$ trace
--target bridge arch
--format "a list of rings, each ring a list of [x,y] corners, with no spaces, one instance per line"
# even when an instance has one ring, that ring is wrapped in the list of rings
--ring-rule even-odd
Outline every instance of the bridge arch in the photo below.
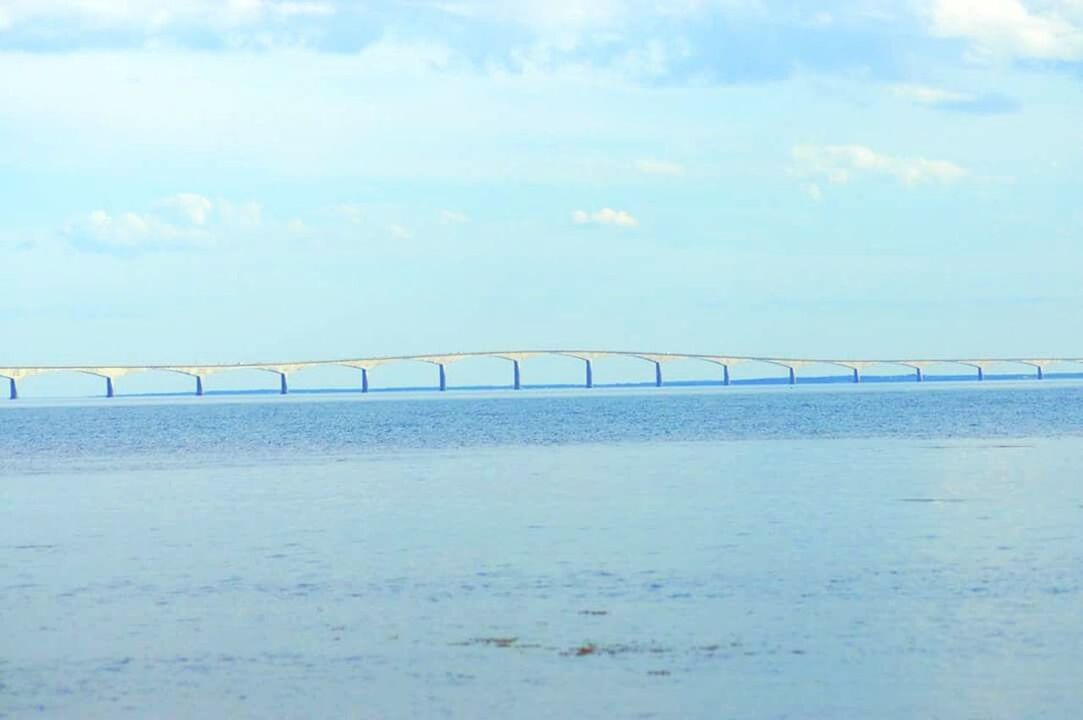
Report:
[[[678,359],[676,355],[669,353],[651,353],[620,351],[561,351],[561,354],[582,360],[585,364],[584,386],[589,388],[598,383],[597,367],[601,367],[603,371],[602,384],[627,387],[645,385],[659,385],[661,378],[661,364]],[[644,378],[642,371],[644,362],[653,365],[654,371]]]
[[[568,352],[560,350],[532,350],[530,351],[499,351],[487,353],[491,357],[497,358],[510,365],[511,387],[515,388],[516,369],[518,371],[520,389],[557,388],[583,387],[585,383],[586,369],[586,361],[574,351]],[[591,361],[592,371],[598,357],[593,357]],[[508,367],[503,370],[497,372],[508,373]]]
[[[914,368],[898,361],[888,360],[876,360],[874,361],[842,361],[841,364],[855,372],[855,382],[859,382],[868,377],[876,377],[882,379],[890,379],[899,381],[912,380]]]
[[[115,382],[120,378],[136,372],[142,372],[146,368],[112,367],[87,367],[77,370],[82,373],[99,377],[105,379],[105,397],[112,398],[115,394]]]
[[[13,368],[0,368],[0,379],[4,379],[8,381],[8,385],[9,399],[14,400],[18,399],[19,395],[19,382],[25,378],[39,374],[43,371],[33,369]]]
[[[729,386],[733,380],[732,374],[734,366],[743,363],[748,362],[747,358],[735,357],[697,355],[696,358],[708,363],[722,367],[722,385]]]
[[[1020,359],[1017,362],[1033,369],[1037,379],[1041,380],[1049,376],[1057,374],[1076,374],[1083,373],[1083,358],[1076,359],[1065,358],[1061,359]]]
[[[798,381],[797,376],[799,371],[814,362],[812,361],[797,359],[771,358],[753,358],[751,362],[758,362],[781,367],[787,371],[787,380],[790,385],[796,385]]]
[[[129,396],[145,396],[186,394],[192,391],[194,383],[172,369],[156,366],[150,366],[134,370],[119,375],[110,373],[114,382],[115,394]],[[96,373],[89,373],[93,376],[102,377]]]
[[[721,385],[729,385],[730,368],[743,361],[742,359],[696,354],[667,352],[663,353],[649,353],[638,352],[629,354],[642,359],[654,366],[654,385],[660,386],[664,384],[679,386]]]
[[[902,365],[914,368],[918,381],[949,379],[966,379],[967,371],[963,368],[969,368],[978,371],[977,379],[984,379],[984,370],[971,361],[952,359],[931,359],[929,360],[909,360],[897,361]],[[955,372],[948,374],[937,372],[954,367]]]
[[[278,394],[322,392],[337,393],[362,391],[362,378],[358,378],[358,369],[347,362],[308,362],[265,365],[257,368],[277,378]]]
[[[281,391],[281,380],[276,373],[259,366],[237,364],[233,365],[215,366],[214,372],[203,376],[203,385],[206,392],[207,376],[213,373],[216,377],[214,383],[216,390],[232,394],[252,394],[257,395]]]
[[[447,381],[447,366],[461,360],[466,356],[462,354],[451,354],[447,355],[403,356],[351,360],[335,363],[361,370],[361,392],[368,392],[375,384],[378,377],[378,388],[384,392],[394,392],[412,390],[446,389]],[[435,378],[433,375],[435,365]]]
[[[216,366],[178,366],[174,367],[165,367],[155,368],[160,370],[191,378],[194,380],[194,388],[196,396],[201,396],[205,394],[205,381],[208,376],[214,374],[224,371],[224,368]]]
[[[34,368],[31,372],[21,373],[15,379],[15,388],[11,387],[10,376],[5,373],[4,377],[9,377],[8,395],[13,399],[26,398],[105,397],[108,389],[102,382],[102,376],[85,372],[81,368],[53,367]]]
[[[654,383],[656,387],[661,387],[664,381],[663,368],[664,366],[680,368],[682,363],[686,364],[691,361],[697,364],[703,364],[702,359],[687,355],[671,353],[634,353],[634,356],[643,360],[653,365],[654,373]]]
[[[522,387],[522,363],[541,354],[537,352],[498,352],[496,353],[490,353],[489,356],[501,359],[512,363],[512,390],[520,390]]]
[[[459,353],[448,355],[426,356],[419,359],[437,368],[437,387],[441,390],[446,390],[453,379],[455,387],[461,389],[492,389],[521,386],[521,373],[520,362],[525,358],[507,358],[498,353],[480,352],[476,353]]]

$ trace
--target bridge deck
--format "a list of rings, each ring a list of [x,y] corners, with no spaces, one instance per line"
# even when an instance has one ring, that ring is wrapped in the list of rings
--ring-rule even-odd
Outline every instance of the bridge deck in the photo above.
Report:
[[[368,370],[398,362],[421,362],[439,366],[439,389],[446,390],[445,368],[448,364],[471,358],[498,358],[514,363],[515,390],[520,388],[520,362],[539,356],[561,356],[579,359],[585,363],[587,388],[593,386],[592,365],[595,360],[616,357],[630,357],[654,364],[656,385],[662,386],[662,365],[671,361],[690,360],[706,362],[725,368],[724,384],[730,383],[730,366],[748,362],[773,364],[787,369],[790,383],[797,383],[797,371],[810,365],[833,365],[851,370],[854,382],[860,382],[862,370],[878,365],[894,365],[913,369],[918,382],[923,380],[926,369],[939,365],[952,364],[977,369],[977,379],[983,380],[989,368],[1003,364],[1014,364],[1034,368],[1040,380],[1046,369],[1058,364],[1071,363],[1083,364],[1083,358],[1068,357],[1052,358],[975,358],[971,357],[937,358],[850,359],[765,356],[753,356],[611,350],[527,350],[460,352],[437,354],[359,357],[319,360],[200,364],[196,363],[132,365],[116,364],[86,365],[45,365],[0,367],[0,377],[10,380],[10,398],[18,398],[17,381],[29,376],[54,372],[76,372],[97,376],[106,379],[106,394],[111,397],[114,390],[114,381],[129,374],[147,371],[165,371],[187,375],[196,379],[196,393],[203,395],[203,378],[209,375],[232,370],[262,370],[280,375],[281,393],[288,393],[287,375],[301,370],[319,367],[341,366],[359,369],[363,372],[363,392],[369,389]]]

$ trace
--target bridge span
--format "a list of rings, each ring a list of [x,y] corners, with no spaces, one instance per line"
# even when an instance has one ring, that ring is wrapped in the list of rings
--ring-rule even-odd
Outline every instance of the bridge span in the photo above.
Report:
[[[1013,365],[1032,370],[1036,379],[1043,379],[1051,366],[1065,364],[1083,365],[1083,358],[1073,357],[1051,358],[993,358],[835,359],[768,357],[601,350],[516,350],[510,351],[459,352],[439,355],[389,356],[282,362],[218,364],[157,365],[92,365],[20,366],[0,367],[0,378],[8,379],[10,400],[19,398],[19,380],[46,373],[71,372],[92,375],[105,380],[105,397],[114,397],[117,379],[135,373],[149,371],[163,371],[181,374],[194,379],[194,395],[204,395],[204,379],[211,375],[233,370],[257,370],[278,375],[280,394],[289,393],[289,375],[311,368],[335,366],[352,368],[360,371],[360,391],[366,394],[370,388],[370,372],[379,367],[401,362],[423,362],[437,367],[438,390],[447,390],[447,366],[469,358],[496,358],[508,361],[512,366],[511,389],[521,390],[521,363],[538,356],[562,356],[584,361],[584,388],[593,388],[593,362],[606,358],[635,358],[653,365],[655,386],[663,386],[663,364],[687,359],[712,364],[721,368],[719,384],[731,384],[731,366],[743,363],[764,363],[779,366],[787,370],[789,384],[798,384],[798,371],[810,365],[831,365],[848,369],[854,383],[860,383],[865,369],[874,366],[893,366],[909,368],[916,383],[925,380],[927,370],[933,366],[953,365],[972,369],[977,380],[985,380],[988,371],[992,366]]]

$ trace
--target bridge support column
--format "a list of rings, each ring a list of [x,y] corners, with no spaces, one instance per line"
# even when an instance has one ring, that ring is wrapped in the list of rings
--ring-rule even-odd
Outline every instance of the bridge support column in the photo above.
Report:
[[[361,368],[362,377],[361,392],[364,393],[369,393],[369,387],[368,370],[364,368]]]
[[[585,381],[585,388],[592,388],[593,386],[592,365],[592,361],[589,359],[585,359],[586,370]]]
[[[439,371],[439,389],[441,392],[446,391],[446,372],[445,367],[442,363],[438,365]]]
[[[288,394],[288,385],[287,374],[283,372],[284,373],[279,373],[280,377],[280,394],[284,395]]]
[[[10,394],[9,396],[12,401],[18,399],[17,383],[14,378],[10,378],[9,381]]]
[[[110,398],[114,397],[114,383],[112,378],[108,377],[106,379],[106,397]]]
[[[855,384],[861,382],[860,376],[860,372],[859,368],[853,368],[852,372],[853,380]]]
[[[983,382],[984,378],[984,370],[981,366],[977,368],[978,372],[978,380]]]
[[[663,383],[661,363],[655,361],[655,387],[662,387]]]
[[[921,367],[915,368],[916,378],[916,382],[924,382],[924,373]]]
[[[197,375],[195,378],[196,382],[196,388],[195,392],[196,396],[204,396],[204,390],[203,381],[202,377]]]
[[[520,365],[518,360],[513,360],[513,390],[520,390],[521,386]]]
[[[797,381],[795,368],[791,367],[788,368],[789,374],[789,385],[796,385]]]
[[[1044,379],[1044,372],[1042,367],[1041,366],[1037,366],[1037,379],[1040,380]]]
[[[728,365],[723,365],[723,385],[728,387],[731,383],[730,370]]]

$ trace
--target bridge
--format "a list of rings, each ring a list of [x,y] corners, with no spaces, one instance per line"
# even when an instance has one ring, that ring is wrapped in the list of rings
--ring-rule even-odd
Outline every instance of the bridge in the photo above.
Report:
[[[798,384],[798,371],[810,365],[831,365],[847,369],[854,383],[860,383],[863,371],[872,366],[895,366],[912,369],[915,382],[923,382],[930,367],[952,364],[975,371],[977,380],[985,380],[988,370],[994,366],[1013,364],[1033,372],[1037,379],[1043,379],[1051,366],[1062,364],[1083,364],[1083,358],[1045,358],[865,359],[828,359],[765,357],[600,350],[517,350],[513,351],[467,352],[433,355],[388,356],[288,362],[185,365],[36,366],[0,367],[0,377],[9,381],[9,396],[13,401],[19,397],[18,383],[24,378],[45,373],[72,372],[95,376],[105,380],[105,397],[114,397],[117,379],[135,373],[149,371],[163,371],[181,374],[194,379],[194,395],[204,395],[204,379],[213,374],[237,370],[258,370],[278,375],[280,394],[289,393],[289,376],[307,369],[334,366],[353,368],[360,371],[360,391],[365,394],[370,390],[369,373],[379,367],[402,362],[423,362],[437,367],[438,390],[447,390],[447,366],[471,358],[496,358],[508,361],[512,365],[511,389],[521,390],[521,364],[532,358],[542,356],[561,356],[577,359],[585,363],[584,388],[593,388],[593,362],[606,358],[634,358],[653,365],[655,386],[663,386],[663,366],[667,363],[684,360],[705,362],[721,368],[720,385],[731,384],[731,366],[743,363],[764,363],[779,366],[787,370],[789,384]]]

